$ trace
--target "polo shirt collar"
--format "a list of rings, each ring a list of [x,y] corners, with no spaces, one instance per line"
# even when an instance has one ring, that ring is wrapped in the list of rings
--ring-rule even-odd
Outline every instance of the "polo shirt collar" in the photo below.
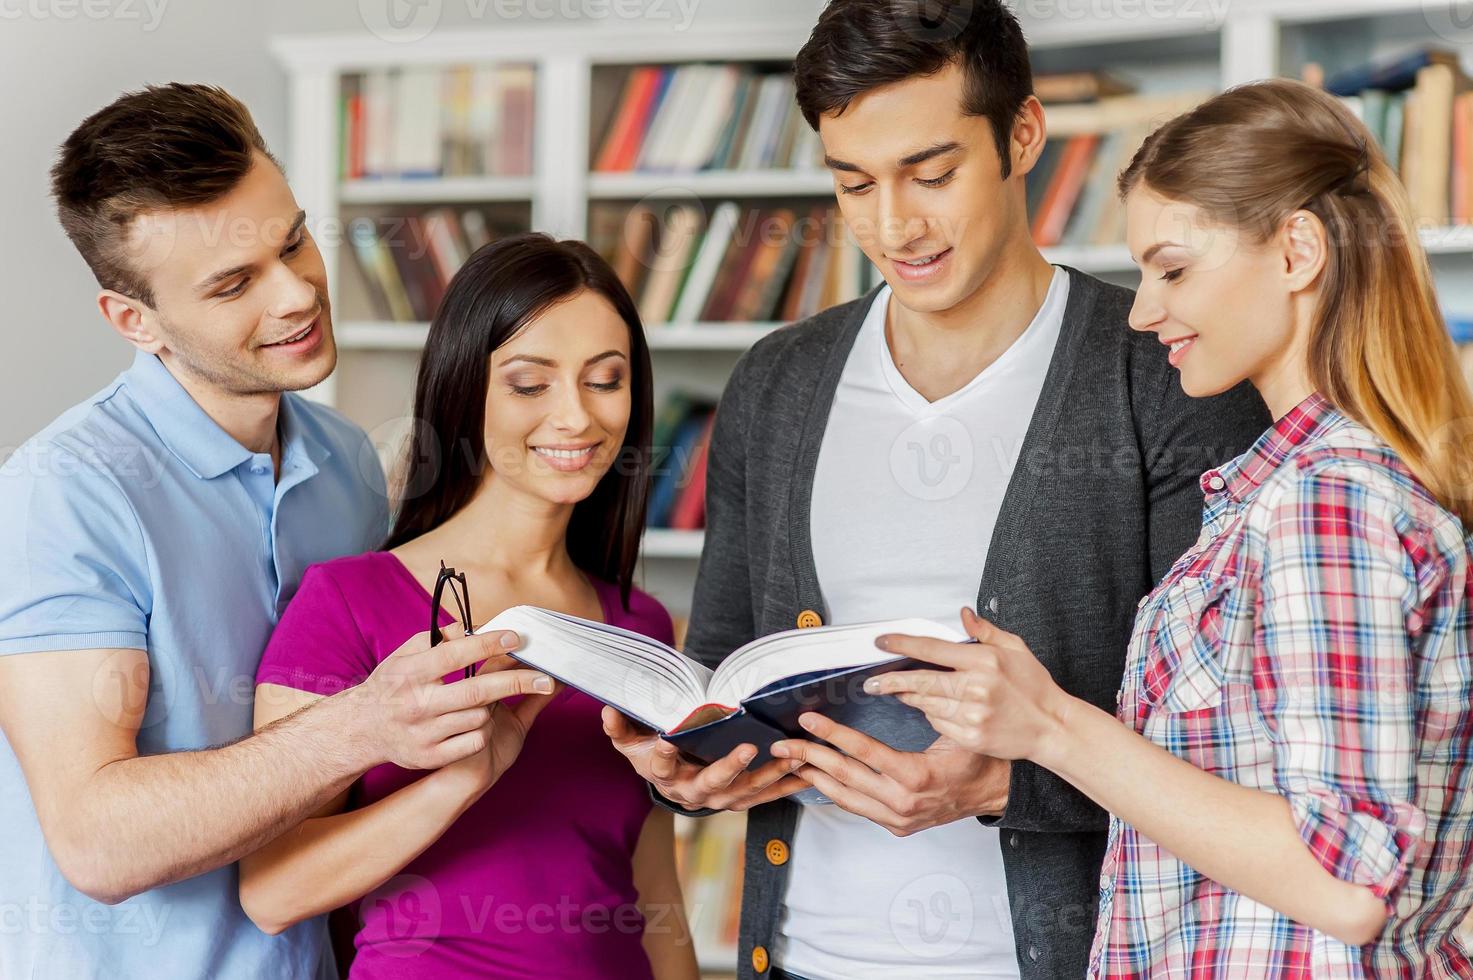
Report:
[[[139,351],[125,376],[127,389],[164,445],[200,479],[213,479],[253,459],[253,454],[218,425],[192,397],[156,356]],[[281,438],[283,464],[300,461],[314,471],[329,454],[327,448],[313,436],[288,397],[282,397],[278,427]]]

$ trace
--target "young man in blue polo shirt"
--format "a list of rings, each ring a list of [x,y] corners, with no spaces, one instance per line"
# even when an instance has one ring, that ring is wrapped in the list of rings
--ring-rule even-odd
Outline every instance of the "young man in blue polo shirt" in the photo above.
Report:
[[[133,365],[101,392],[65,413],[0,466],[0,819],[0,977],[304,978],[333,973],[320,920],[268,938],[240,909],[235,861],[301,821],[376,764],[432,769],[485,749],[488,703],[546,680],[527,670],[491,670],[447,686],[441,677],[501,653],[501,634],[452,640],[431,650],[424,635],[404,645],[362,683],[251,735],[253,675],[267,638],[308,564],[379,546],[388,525],[384,477],[363,432],[331,411],[290,393],[323,381],[336,363],[324,265],[290,189],[243,105],[216,87],[167,84],[124,96],[83,122],[64,144],[51,176],[61,222],[99,282],[98,306],[110,326],[138,350]]]

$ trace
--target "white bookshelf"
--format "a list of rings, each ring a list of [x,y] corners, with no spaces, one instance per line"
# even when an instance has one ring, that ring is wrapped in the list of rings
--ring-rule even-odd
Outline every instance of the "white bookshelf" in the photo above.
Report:
[[[811,29],[811,11],[795,7],[794,16],[744,24],[697,17],[687,30],[601,24],[490,30],[444,30],[411,44],[390,43],[365,34],[281,37],[271,47],[289,76],[291,183],[315,225],[378,206],[451,203],[526,206],[532,228],[563,237],[586,237],[590,205],[600,202],[790,198],[821,200],[832,194],[832,178],[821,169],[683,174],[593,173],[588,167],[595,72],[619,66],[700,61],[778,62],[790,60]],[[1473,49],[1473,28],[1455,36],[1459,22],[1455,0],[1238,0],[1230,4],[1180,0],[1167,16],[1159,5],[1118,5],[1115,17],[1078,17],[1079,6],[1055,5],[1055,17],[1030,19],[1028,5],[1021,8],[1037,72],[1105,67],[1134,80],[1144,92],[1196,87],[1216,88],[1280,74],[1295,74],[1323,36],[1334,39],[1362,60],[1421,42]],[[530,64],[535,70],[534,173],[528,177],[452,178],[437,180],[338,180],[337,113],[341,76],[381,67],[491,62]],[[343,391],[361,377],[369,391],[382,392],[381,419],[361,410],[358,420],[368,428],[405,413],[416,355],[423,345],[427,326],[345,318],[338,314],[338,335],[344,355],[339,371],[312,395],[348,408]],[[677,385],[717,395],[738,355],[777,324],[701,324],[653,324],[647,331],[656,362],[657,391]],[[702,536],[697,532],[651,531],[646,543],[645,583],[678,613],[686,611]],[[1447,308],[1473,314],[1473,228],[1422,230]],[[1129,285],[1138,281],[1126,247],[1110,245],[1045,250],[1050,260]],[[340,240],[321,235],[336,310],[345,271]]]
[[[347,212],[358,214],[379,207],[449,204],[524,206],[532,228],[561,237],[586,237],[590,205],[599,202],[795,198],[821,199],[832,194],[832,179],[822,170],[661,174],[592,174],[588,166],[595,71],[616,66],[703,61],[778,62],[790,60],[811,31],[810,11],[797,4],[792,17],[736,24],[699,16],[686,31],[599,24],[520,29],[438,31],[414,44],[391,43],[365,34],[281,37],[271,47],[289,77],[290,179],[300,203],[308,212],[326,260],[336,310],[346,275],[341,236],[330,233]],[[1233,0],[1232,4],[1179,0],[1171,16],[1150,16],[1160,5],[1119,4],[1113,18],[1067,16],[1082,5],[1054,5],[1056,17],[1024,20],[1037,72],[1107,68],[1135,81],[1143,92],[1223,87],[1276,75],[1294,75],[1334,39],[1361,61],[1421,42],[1473,50],[1473,27],[1458,21],[1454,0]],[[531,64],[535,70],[534,171],[529,177],[338,181],[337,147],[340,85],[343,75],[391,66],[489,63]],[[310,394],[349,409],[347,394],[356,383],[376,395],[370,409],[360,400],[357,420],[372,432],[386,430],[407,413],[414,369],[429,326],[338,317],[337,335],[343,354],[338,372]],[[647,331],[655,357],[657,393],[678,386],[716,396],[740,353],[780,324],[652,324]],[[678,614],[686,612],[704,533],[652,528],[643,539],[643,584]],[[1446,307],[1473,315],[1473,227],[1422,230]],[[1047,249],[1049,259],[1129,286],[1139,281],[1125,246],[1112,245]],[[733,972],[736,950],[697,943],[703,971]]]

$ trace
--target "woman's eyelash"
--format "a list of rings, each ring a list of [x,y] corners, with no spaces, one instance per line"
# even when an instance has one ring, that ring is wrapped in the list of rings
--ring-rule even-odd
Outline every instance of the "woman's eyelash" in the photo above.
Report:
[[[1175,282],[1180,278],[1184,270],[1178,269],[1171,270],[1167,270],[1159,279],[1169,282]]]
[[[510,385],[510,389],[515,395],[530,396],[539,394],[548,387],[544,384],[542,385],[526,386]]]
[[[621,388],[623,384],[622,378],[609,382],[590,382],[589,387],[602,392],[610,392],[615,391]]]

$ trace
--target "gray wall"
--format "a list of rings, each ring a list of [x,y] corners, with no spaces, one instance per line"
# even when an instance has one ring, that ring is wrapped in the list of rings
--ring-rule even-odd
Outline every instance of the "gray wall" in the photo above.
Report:
[[[0,131],[0,282],[5,300],[4,355],[0,357],[0,459],[67,407],[99,389],[130,361],[131,350],[111,333],[95,307],[96,284],[55,221],[48,195],[47,173],[57,147],[78,122],[122,92],[147,84],[176,80],[208,82],[225,86],[250,106],[267,142],[286,158],[286,79],[266,51],[273,34],[363,31],[365,22],[392,2],[436,14],[439,29],[561,23],[608,19],[610,12],[629,9],[630,0],[274,0],[29,0],[0,5]],[[733,21],[800,17],[812,22],[823,0],[633,0],[633,5],[654,15]]]
[[[251,106],[267,141],[281,143],[285,129],[285,79],[264,57],[268,26],[259,13],[246,3],[151,0],[155,10],[140,2],[110,4],[118,17],[89,19],[82,4],[34,4],[47,15],[0,19],[0,122],[0,186],[3,190],[0,252],[7,320],[3,327],[5,356],[0,359],[0,458],[65,408],[99,388],[130,361],[131,350],[107,327],[95,305],[96,283],[56,222],[48,194],[48,172],[57,147],[78,122],[123,91],[176,79],[222,84]],[[8,11],[32,10],[34,5],[7,4]]]

